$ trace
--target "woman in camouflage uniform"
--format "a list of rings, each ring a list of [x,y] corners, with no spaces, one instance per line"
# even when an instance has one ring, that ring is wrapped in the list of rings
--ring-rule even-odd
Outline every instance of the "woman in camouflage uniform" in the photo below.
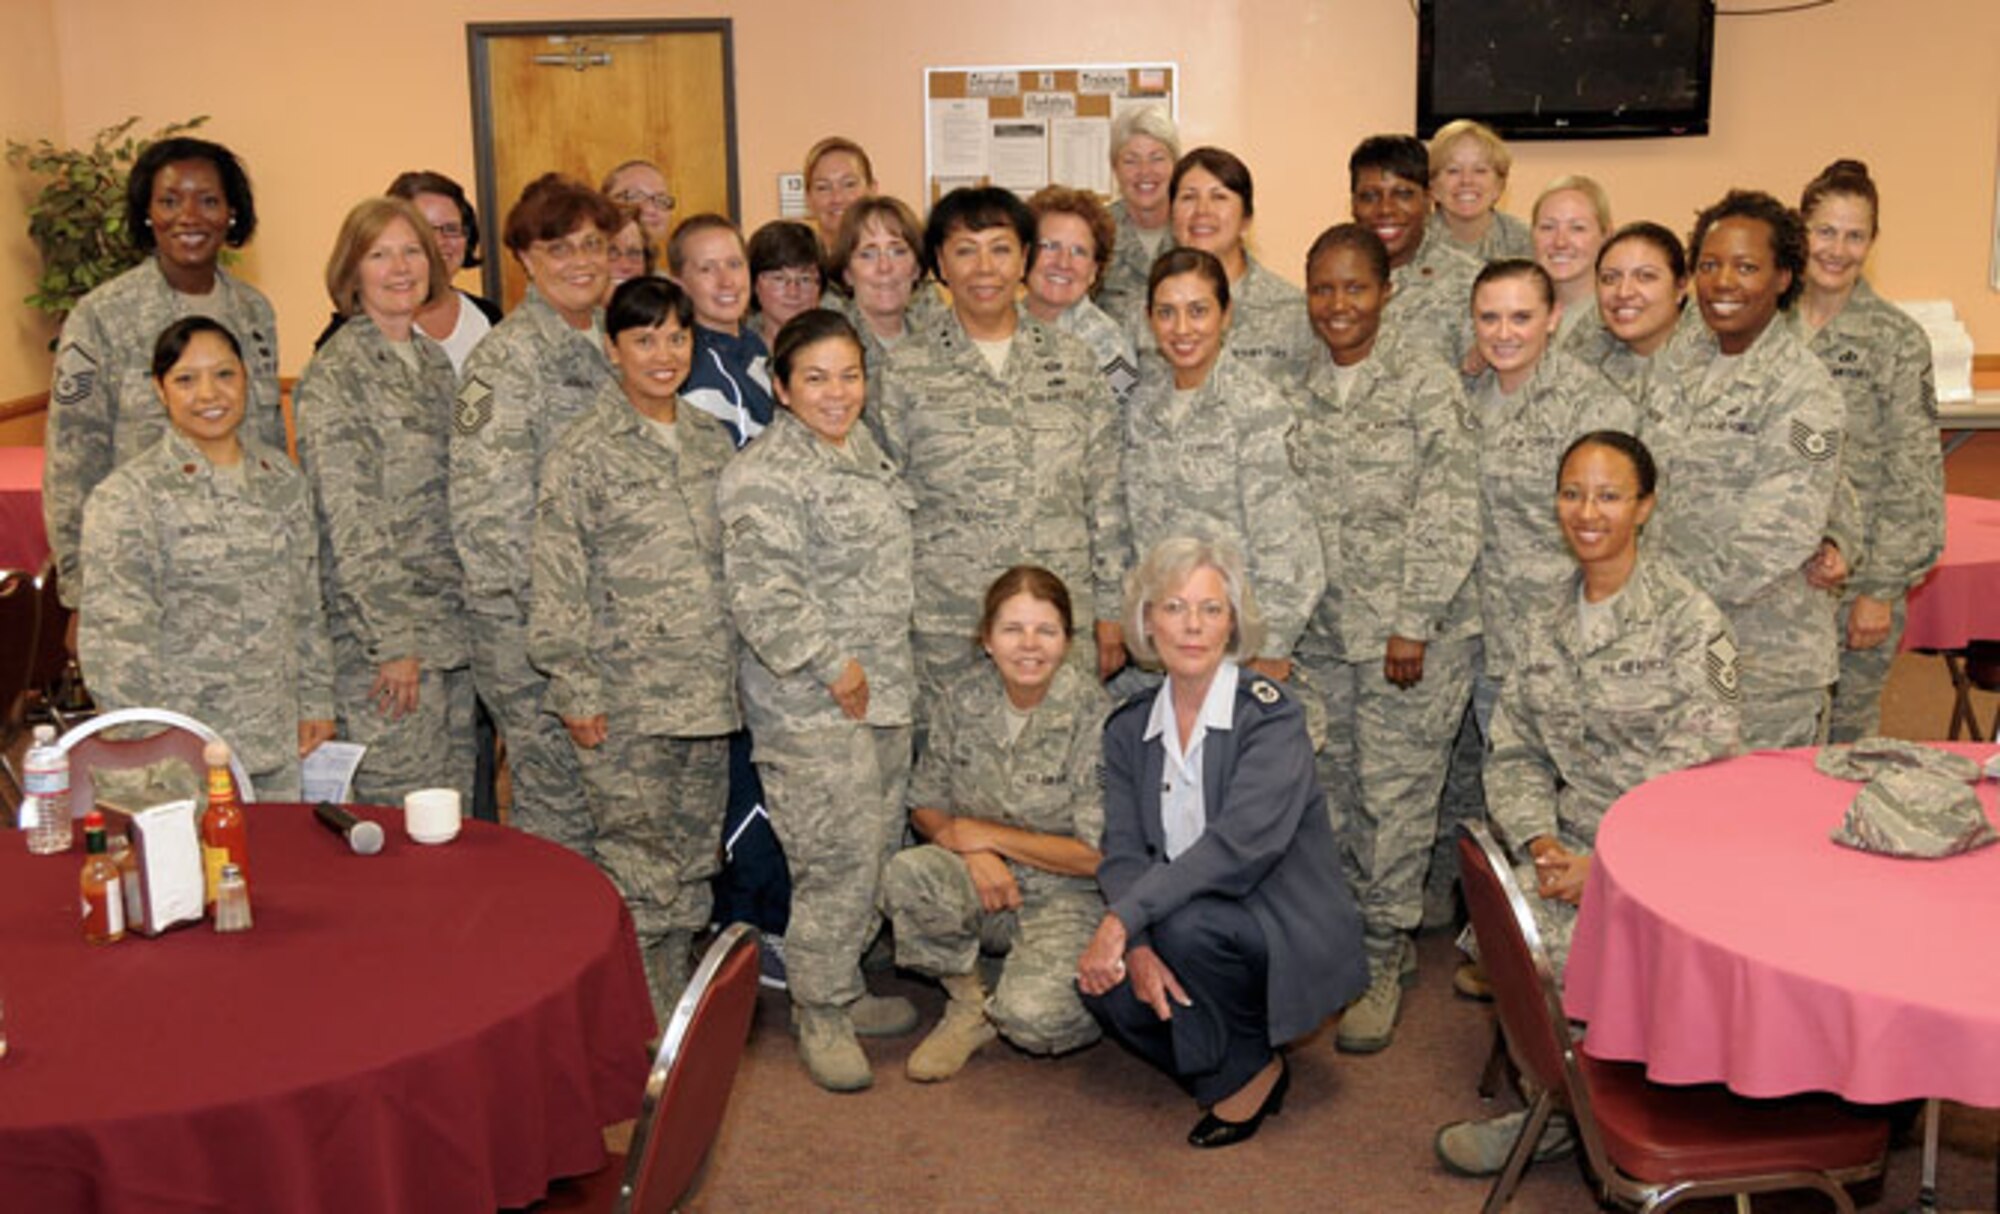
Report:
[[[296,800],[300,791],[300,758],[334,735],[332,656],[322,606],[317,544],[305,480],[280,451],[240,432],[251,387],[236,336],[218,321],[197,315],[169,324],[153,347],[154,389],[172,425],[163,437],[114,471],[92,495],[84,516],[83,553],[93,572],[85,583],[79,649],[83,670],[102,708],[163,707],[201,719],[228,739],[264,800]]]
[[[1846,403],[1843,471],[1858,500],[1861,535],[1850,561],[1855,571],[1843,595],[1839,622],[1841,650],[1829,732],[1832,742],[1850,742],[1878,731],[1882,690],[1902,633],[1907,592],[1921,581],[1941,553],[1944,537],[1942,456],[1936,435],[1937,409],[1929,344],[1920,325],[1872,290],[1861,274],[1878,231],[1878,193],[1864,164],[1840,159],[1806,186],[1801,202],[1808,243],[1804,291],[1789,316],[1794,332],[1831,372]]]
[[[913,599],[910,493],[866,428],[855,427],[866,395],[861,339],[844,319],[824,310],[801,313],[780,330],[772,366],[781,409],[769,427],[722,472],[718,494],[728,606],[747,651],[741,664],[740,689],[771,819],[791,869],[793,890],[785,957],[801,1058],[815,1082],[835,1092],[865,1089],[873,1076],[855,1035],[892,1035],[914,1029],[917,1013],[907,1000],[871,996],[858,964],[879,923],[876,902],[881,869],[901,840],[911,759],[914,682],[909,635]]]
[[[307,365],[293,394],[300,460],[312,489],[320,541],[320,568],[334,647],[336,712],[343,737],[369,747],[353,782],[356,801],[398,805],[409,790],[437,786],[457,788],[468,801],[472,795],[474,702],[462,570],[450,535],[447,504],[448,450],[455,381],[447,354],[415,325],[428,300],[452,287],[431,227],[408,201],[378,197],[356,205],[343,224],[327,266],[327,288],[345,321]]]
[[[225,146],[182,136],[153,143],[136,160],[126,185],[125,230],[147,260],[88,293],[68,315],[58,345],[49,405],[43,509],[48,537],[58,567],[63,601],[74,608],[81,599],[79,540],[86,499],[112,469],[155,443],[169,429],[150,381],[149,363],[161,331],[179,318],[202,314],[223,323],[243,349],[247,374],[246,433],[274,451],[285,451],[286,431],[280,403],[277,332],[272,306],[259,291],[219,267],[224,247],[241,248],[257,230],[257,215],[249,180],[237,159]]]
[[[1646,445],[1625,432],[1601,431],[1580,437],[1561,458],[1554,513],[1575,562],[1565,593],[1545,606],[1524,636],[1495,715],[1485,781],[1492,820],[1518,865],[1516,873],[1560,977],[1601,820],[1617,798],[1650,778],[1733,754],[1739,747],[1738,682],[1729,623],[1713,601],[1675,568],[1640,545],[1639,532],[1655,509],[1656,472]],[[1518,1111],[1490,1119],[1452,1123],[1438,1133],[1435,1148],[1448,1170],[1465,1176],[1497,1174],[1522,1129],[1525,1114]],[[1558,1126],[1545,1133],[1538,1149],[1544,1158],[1565,1148],[1567,1129]]]
[[[914,828],[929,842],[897,853],[883,876],[881,905],[895,926],[898,965],[939,977],[950,996],[944,1017],[906,1063],[909,1076],[922,1082],[947,1079],[998,1032],[1032,1053],[1056,1054],[1086,1045],[1100,1032],[1074,991],[1075,964],[1104,911],[1094,879],[1103,820],[1098,767],[1107,696],[1086,674],[1064,661],[1075,629],[1069,593],[1058,577],[1036,566],[1016,566],[1003,573],[987,590],[978,645],[993,660],[963,674],[930,711],[928,747],[917,765],[908,796]],[[1007,956],[990,1001],[976,963],[983,948]]]

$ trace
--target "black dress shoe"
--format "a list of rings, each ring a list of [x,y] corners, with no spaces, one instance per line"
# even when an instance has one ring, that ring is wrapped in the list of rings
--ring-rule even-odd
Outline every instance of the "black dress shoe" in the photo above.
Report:
[[[1204,1115],[1188,1135],[1189,1144],[1199,1148],[1217,1148],[1238,1144],[1254,1136],[1267,1116],[1276,1116],[1281,1112],[1289,1084],[1289,1068],[1280,1054],[1280,1074],[1257,1111],[1247,1120],[1235,1122],[1224,1119],[1211,1112]]]

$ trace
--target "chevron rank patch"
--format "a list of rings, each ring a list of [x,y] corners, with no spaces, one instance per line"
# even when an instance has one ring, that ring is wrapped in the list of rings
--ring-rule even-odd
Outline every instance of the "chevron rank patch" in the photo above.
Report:
[[[1792,447],[1806,460],[1816,463],[1823,463],[1836,457],[1838,453],[1838,438],[1834,433],[1815,430],[1802,421],[1795,419],[1791,422],[1789,437]]]
[[[454,410],[454,426],[459,434],[468,436],[476,434],[490,421],[493,413],[492,390],[483,380],[476,377],[469,380],[459,392]]]
[[[1727,633],[1717,633],[1708,643],[1704,651],[1704,668],[1709,684],[1719,697],[1727,702],[1736,702],[1740,696],[1737,646]]]

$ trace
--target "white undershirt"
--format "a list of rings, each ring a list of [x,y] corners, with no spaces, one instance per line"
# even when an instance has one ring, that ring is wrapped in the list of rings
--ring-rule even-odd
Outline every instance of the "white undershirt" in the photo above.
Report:
[[[1158,690],[1143,738],[1148,741],[1159,738],[1163,749],[1161,814],[1166,856],[1171,862],[1201,837],[1206,825],[1205,793],[1203,788],[1205,739],[1210,730],[1231,730],[1238,675],[1236,662],[1224,659],[1214,676],[1189,735],[1187,749],[1183,754],[1170,681]]]
[[[461,291],[457,321],[451,333],[439,342],[449,357],[455,374],[462,373],[463,364],[473,348],[493,327],[482,311]]]
[[[983,356],[995,375],[1002,375],[1013,341],[1013,335],[996,341],[974,340],[973,343]]]

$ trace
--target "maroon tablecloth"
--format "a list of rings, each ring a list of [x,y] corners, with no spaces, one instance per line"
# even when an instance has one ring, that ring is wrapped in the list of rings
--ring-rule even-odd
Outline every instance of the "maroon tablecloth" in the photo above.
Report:
[[[428,848],[406,840],[399,810],[359,810],[385,824],[389,845],[377,857],[354,857],[300,805],[250,806],[253,932],[217,936],[206,922],[107,946],[86,946],[77,923],[80,850],[57,857],[28,856],[18,832],[0,832],[0,975],[9,1050],[0,1061],[0,1208],[13,1211],[174,1211],[395,1212],[490,1211],[539,1199],[551,1178],[594,1171],[604,1159],[600,1127],[636,1115],[649,1062],[643,1043],[655,1030],[630,918],[610,884],[585,860],[521,832],[472,821],[453,843]]]
[[[0,447],[0,568],[37,572],[49,551],[44,525],[42,503],[43,449],[39,447]]]
[[[1940,560],[1925,581],[1909,595],[1906,628],[1900,645],[1904,649],[1960,649],[1977,639],[2000,639],[2000,563],[2000,501],[1950,494],[1946,500],[1946,543]]]

